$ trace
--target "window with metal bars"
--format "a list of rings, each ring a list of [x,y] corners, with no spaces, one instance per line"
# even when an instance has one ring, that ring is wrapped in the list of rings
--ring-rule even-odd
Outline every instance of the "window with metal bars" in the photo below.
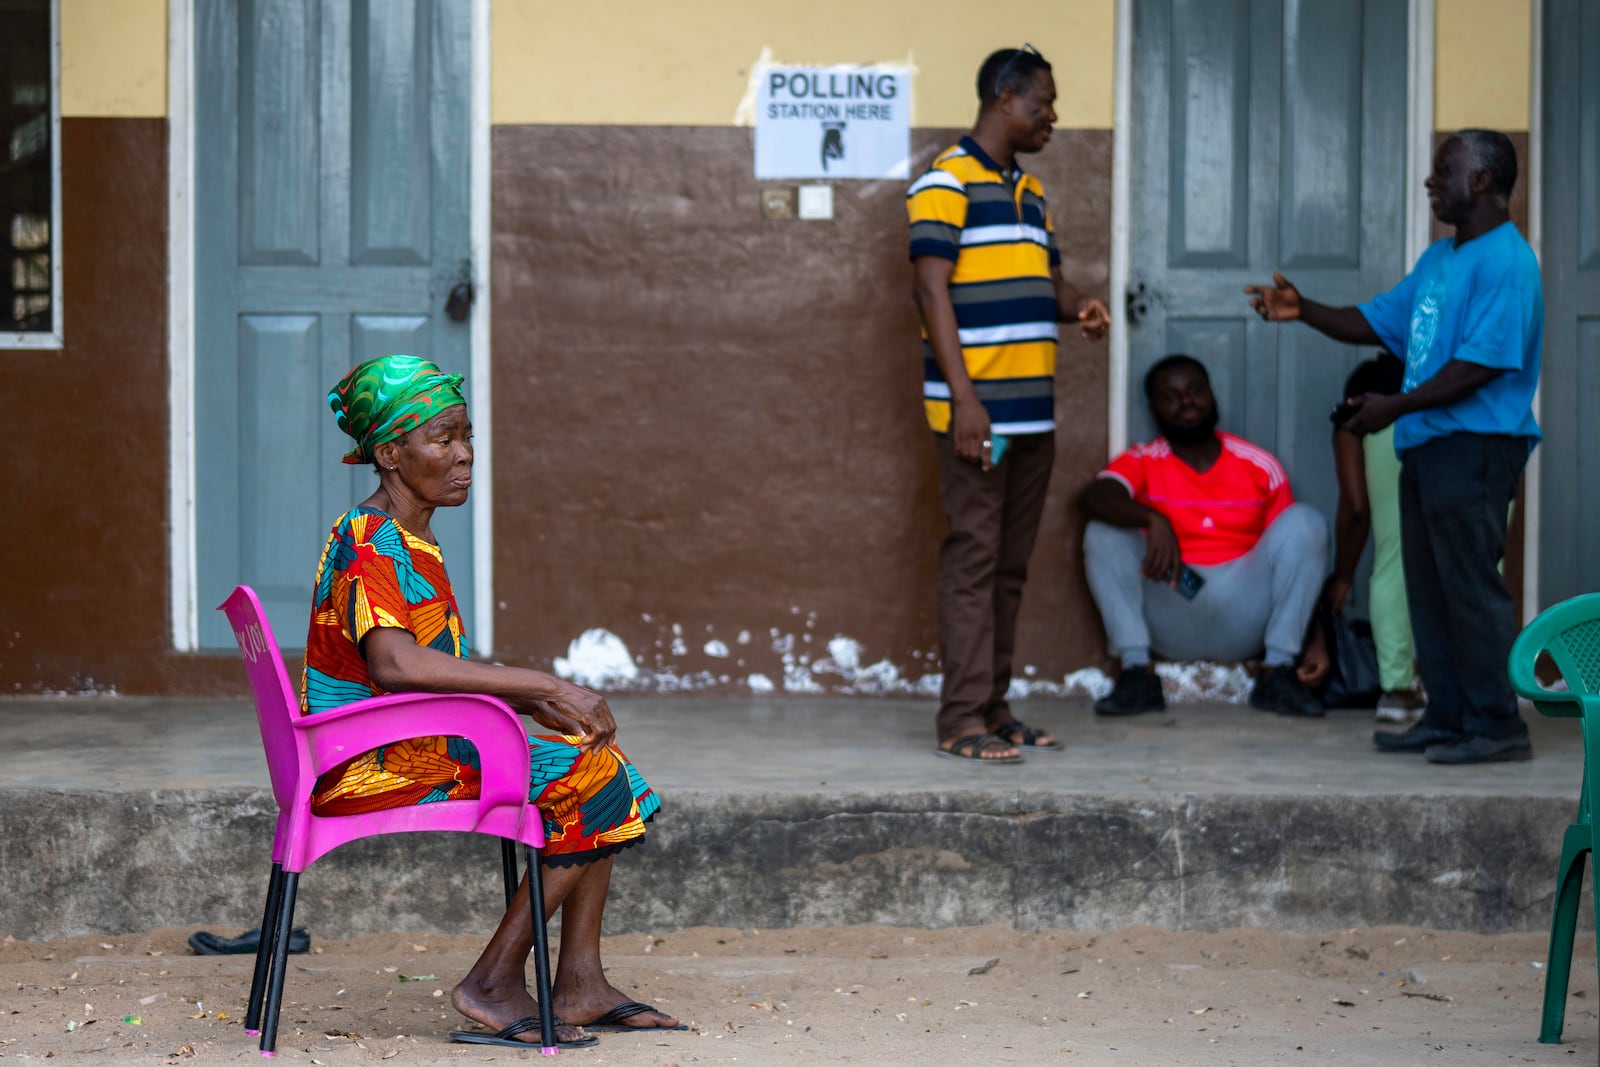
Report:
[[[50,343],[59,340],[59,221],[56,51],[55,0],[0,0],[0,346]]]

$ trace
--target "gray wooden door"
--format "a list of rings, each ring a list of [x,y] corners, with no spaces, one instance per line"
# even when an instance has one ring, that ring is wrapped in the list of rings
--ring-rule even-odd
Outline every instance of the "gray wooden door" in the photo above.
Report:
[[[1600,331],[1600,5],[1586,0],[1546,0],[1544,7],[1542,219],[1541,263],[1546,309],[1541,386],[1541,422],[1545,437],[1540,456],[1539,599],[1543,607],[1577,594],[1600,590],[1600,556],[1593,549],[1600,532]]]
[[[1347,305],[1389,288],[1404,275],[1407,4],[1385,0],[1135,0],[1134,7],[1129,325],[1129,440],[1153,437],[1142,388],[1143,372],[1166,353],[1185,351],[1209,366],[1224,428],[1273,451],[1288,469],[1297,498],[1315,504],[1331,517],[1337,496],[1328,419],[1351,367],[1374,352],[1336,344],[1307,329],[1262,323],[1249,309],[1241,287],[1269,281],[1276,268],[1317,300]]]
[[[285,646],[302,645],[318,555],[334,518],[373,491],[373,470],[339,463],[351,441],[339,432],[324,397],[344,372],[361,360],[398,351],[432,359],[447,371],[467,373],[470,360],[469,326],[442,313],[450,288],[469,276],[470,0],[198,0],[196,16],[196,549],[201,647],[232,647],[231,631],[214,607],[241,581],[257,589]],[[433,521],[463,614],[472,619],[472,541],[469,508],[443,509]]]

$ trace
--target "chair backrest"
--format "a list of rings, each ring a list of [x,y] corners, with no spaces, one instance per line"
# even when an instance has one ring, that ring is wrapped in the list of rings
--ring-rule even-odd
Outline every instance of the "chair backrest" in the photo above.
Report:
[[[1577,696],[1600,695],[1600,592],[1576,597],[1552,606],[1529,623],[1514,643],[1508,664],[1512,684],[1519,694],[1533,701],[1544,714],[1579,715]],[[1549,654],[1567,687],[1568,695],[1545,688],[1538,680],[1534,668],[1540,654]]]
[[[309,773],[309,759],[302,740],[291,725],[299,709],[280,651],[258,597],[250,587],[241,585],[218,608],[226,614],[240,650],[253,697],[273,791],[281,810],[290,811],[295,800],[297,783],[301,775]]]

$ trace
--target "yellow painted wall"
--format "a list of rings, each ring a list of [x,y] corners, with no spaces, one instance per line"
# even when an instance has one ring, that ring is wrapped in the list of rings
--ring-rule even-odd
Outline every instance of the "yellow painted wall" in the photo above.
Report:
[[[492,121],[503,124],[729,125],[748,84],[750,67],[767,47],[774,62],[786,64],[913,62],[916,68],[912,117],[916,126],[966,127],[978,108],[974,78],[984,56],[997,48],[1031,42],[1052,62],[1057,83],[1059,126],[1071,128],[1108,128],[1112,125],[1115,0],[1011,0],[991,18],[977,18],[971,0],[810,0],[804,4],[771,0],[622,0],[584,5],[548,0],[492,0]]]
[[[683,0],[669,4],[629,0],[582,6],[545,0],[492,0],[493,119],[495,123],[729,125],[748,84],[749,68],[766,47],[782,63],[911,62],[917,67],[913,115],[917,126],[966,126],[976,110],[972,78],[982,57],[995,47],[1018,43],[1000,33],[973,32],[971,0],[815,0],[805,5],[761,0]],[[166,0],[60,0],[63,116],[163,117],[166,113]],[[1435,126],[1444,130],[1476,125],[1512,130],[1528,129],[1532,0],[1436,0]],[[1108,128],[1112,125],[1115,0],[1015,0],[1003,21],[1042,50],[1055,66],[1061,127]]]
[[[1529,130],[1532,0],[1436,0],[1435,128],[1442,130],[1482,127],[1511,131]]]
[[[165,117],[166,109],[167,0],[60,0],[61,112],[63,116],[131,117]]]

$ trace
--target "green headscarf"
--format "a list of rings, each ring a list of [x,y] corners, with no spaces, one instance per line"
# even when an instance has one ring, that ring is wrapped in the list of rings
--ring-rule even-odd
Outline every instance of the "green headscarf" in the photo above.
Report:
[[[373,463],[375,446],[397,438],[449,408],[466,403],[460,391],[462,374],[445,374],[433,363],[417,357],[397,354],[366,361],[349,372],[327,396],[340,429],[355,440],[356,446],[342,458],[346,464]]]

